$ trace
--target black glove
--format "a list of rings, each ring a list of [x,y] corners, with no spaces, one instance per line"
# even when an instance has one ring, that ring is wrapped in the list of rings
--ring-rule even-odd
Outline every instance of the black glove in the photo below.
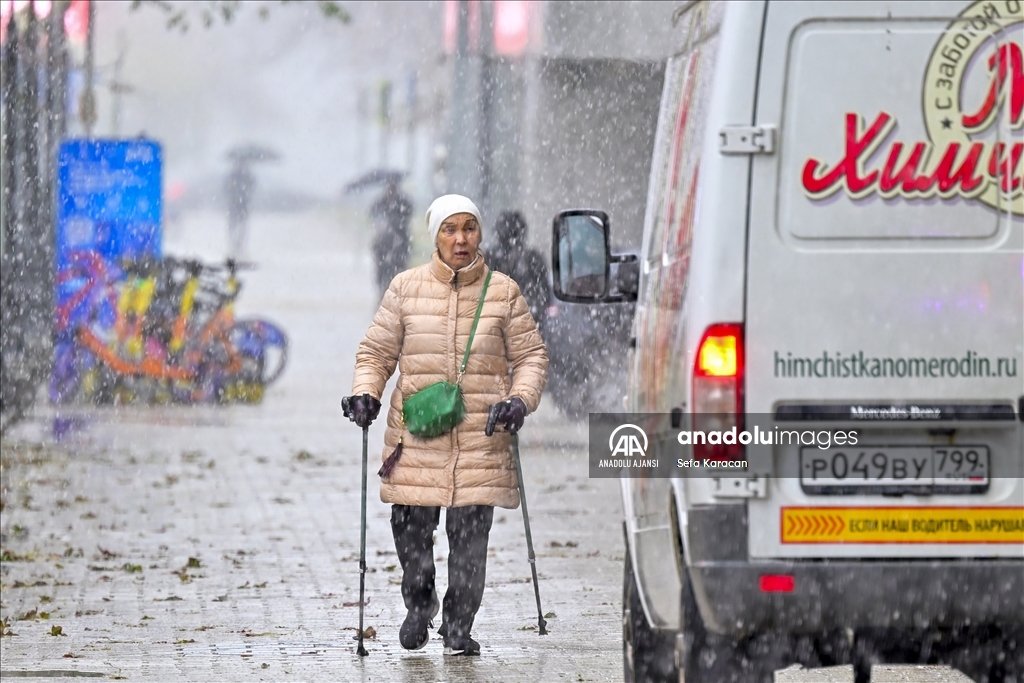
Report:
[[[343,414],[360,427],[364,429],[368,428],[373,421],[378,416],[381,406],[381,401],[365,393],[361,395],[344,397],[342,401]]]
[[[508,433],[515,434],[523,426],[528,410],[524,401],[516,395],[506,400],[490,406],[488,425],[488,431],[492,432],[494,423],[502,423]]]

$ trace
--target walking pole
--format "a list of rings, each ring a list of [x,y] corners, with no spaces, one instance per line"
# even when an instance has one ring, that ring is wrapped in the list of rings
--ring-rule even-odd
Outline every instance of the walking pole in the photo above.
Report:
[[[524,480],[521,463],[517,434],[511,434],[511,440],[519,485],[528,552],[528,557],[531,568],[538,613],[539,635],[546,635],[546,623],[541,605],[535,557],[529,520]]]
[[[366,657],[368,653],[364,646],[364,616],[365,576],[367,568],[366,563],[366,522],[367,500],[367,471],[368,449],[368,427],[362,428],[361,503],[360,554],[359,568],[360,574],[359,614],[357,656]]]
[[[358,642],[356,651],[358,656],[365,657],[368,653],[364,646],[364,620],[366,557],[366,517],[367,503],[366,499],[367,487],[368,433],[368,427],[362,427],[361,496],[360,556],[359,564],[360,578],[359,611],[359,624],[356,638]],[[345,397],[342,402],[343,414],[351,419],[350,397]]]
[[[529,520],[524,480],[519,452],[518,435],[514,433],[510,435],[512,444],[517,476],[521,500],[528,552],[528,558],[531,568],[538,613],[538,635],[547,635],[546,624],[541,605],[535,557]],[[492,436],[497,420],[498,404],[491,406],[484,432],[488,436]]]

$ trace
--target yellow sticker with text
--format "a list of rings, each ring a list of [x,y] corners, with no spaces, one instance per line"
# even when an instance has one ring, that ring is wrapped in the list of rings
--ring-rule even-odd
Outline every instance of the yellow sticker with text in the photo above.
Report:
[[[781,543],[786,544],[884,544],[888,543],[983,544],[1024,544],[1024,507],[790,507],[781,509],[780,526]]]

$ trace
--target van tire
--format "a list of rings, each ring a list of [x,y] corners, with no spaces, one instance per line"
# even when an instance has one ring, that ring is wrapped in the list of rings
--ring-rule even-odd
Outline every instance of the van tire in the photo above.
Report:
[[[681,623],[683,636],[679,655],[680,681],[686,683],[772,683],[774,676],[774,670],[786,666],[787,637],[775,642],[737,642],[725,637],[707,631],[697,606],[688,570],[684,570],[681,591]]]
[[[674,652],[676,632],[653,629],[648,623],[641,604],[633,571],[631,558],[627,547],[624,566],[623,611],[623,651],[624,679],[626,683],[676,683],[680,680]]]

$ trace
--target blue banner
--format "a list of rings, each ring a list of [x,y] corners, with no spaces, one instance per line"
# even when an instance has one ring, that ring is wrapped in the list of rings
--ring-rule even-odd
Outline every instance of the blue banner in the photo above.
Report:
[[[100,254],[108,263],[117,264],[126,260],[161,256],[162,164],[162,150],[158,142],[139,138],[130,140],[73,139],[61,144],[58,159],[58,213],[56,231],[57,268],[61,271],[68,263],[69,254],[78,251],[90,251]]]

